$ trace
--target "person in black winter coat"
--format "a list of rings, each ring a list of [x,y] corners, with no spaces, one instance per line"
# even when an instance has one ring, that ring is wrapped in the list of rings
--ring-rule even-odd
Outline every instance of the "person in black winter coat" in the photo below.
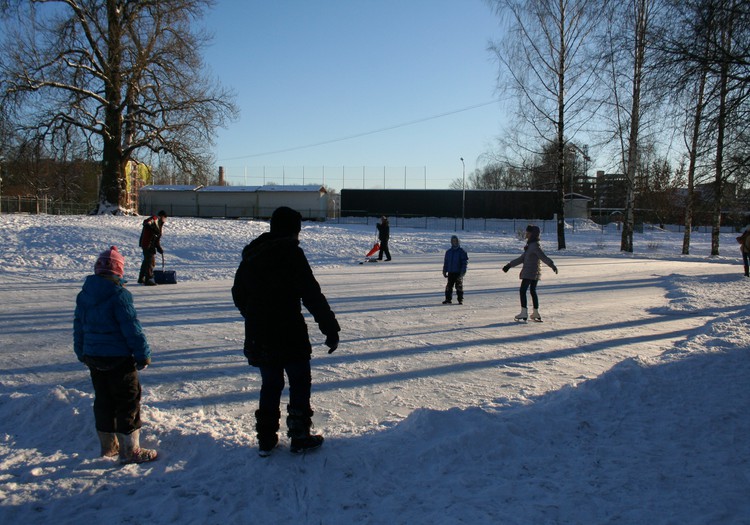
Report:
[[[149,286],[156,285],[154,280],[155,256],[156,252],[163,254],[164,252],[160,241],[161,239],[163,226],[167,218],[166,212],[162,210],[156,215],[145,219],[142,224],[142,231],[139,240],[139,245],[143,251],[143,259],[137,283]]]
[[[743,258],[744,274],[745,277],[750,277],[750,226],[748,226],[743,232],[740,236],[736,237],[737,242],[740,244],[740,250]]]
[[[285,372],[289,382],[289,400],[287,421],[288,435],[291,439],[291,451],[295,453],[319,447],[323,441],[323,436],[310,434],[313,412],[310,405],[311,389],[311,373],[310,360],[312,352],[307,326],[301,308],[301,302],[312,315],[321,332],[325,335],[330,354],[338,347],[340,327],[319,285],[299,244],[298,236],[301,229],[301,215],[287,206],[276,209],[271,218],[271,231],[262,234],[243,249],[241,263],[236,273],[232,293],[234,303],[245,320],[245,334],[244,353],[250,365],[259,368],[262,380],[258,410],[255,412],[260,456],[267,456],[278,443],[281,395],[283,390]]]
[[[378,260],[383,260],[384,254],[387,262],[391,260],[391,256],[388,244],[389,243],[390,229],[388,218],[383,216],[380,223],[377,224],[376,227],[380,244],[380,248]]]

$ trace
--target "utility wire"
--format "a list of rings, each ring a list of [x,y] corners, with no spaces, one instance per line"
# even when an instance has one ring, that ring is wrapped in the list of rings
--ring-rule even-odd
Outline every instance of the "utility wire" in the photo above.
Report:
[[[260,153],[220,159],[220,161],[227,161],[251,158],[293,151],[325,145],[344,141],[400,128],[451,115],[467,111],[497,103],[499,100],[493,100],[474,105],[411,121],[369,131],[338,138],[305,145],[292,147]]]

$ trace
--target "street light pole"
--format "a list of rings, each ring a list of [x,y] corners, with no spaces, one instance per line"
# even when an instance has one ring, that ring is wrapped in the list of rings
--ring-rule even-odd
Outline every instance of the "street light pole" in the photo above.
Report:
[[[462,163],[462,231],[464,230],[465,218],[465,165],[463,157],[461,157],[460,160]]]

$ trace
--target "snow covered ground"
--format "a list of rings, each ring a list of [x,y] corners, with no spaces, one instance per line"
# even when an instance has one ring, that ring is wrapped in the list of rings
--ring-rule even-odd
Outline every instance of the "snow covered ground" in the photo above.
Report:
[[[153,365],[143,372],[144,443],[160,450],[156,463],[123,467],[97,456],[90,379],[72,352],[72,319],[75,297],[100,251],[115,243],[127,258],[126,276],[134,282],[141,259],[136,245],[142,218],[1,215],[0,220],[0,486],[0,522],[26,524],[89,522],[147,524],[349,523],[658,524],[750,523],[750,310],[747,299],[750,281],[743,276],[734,234],[722,234],[722,257],[709,258],[709,235],[695,233],[690,256],[680,256],[682,235],[657,231],[636,235],[635,254],[620,254],[617,231],[577,228],[567,236],[568,249],[559,253],[549,233],[542,244],[561,270],[557,276],[545,268],[539,290],[544,323],[518,324],[511,319],[519,309],[517,268],[505,274],[499,269],[524,246],[514,232],[458,232],[470,256],[465,305],[443,305],[442,257],[452,230],[392,228],[392,263],[356,264],[373,242],[374,226],[304,224],[301,243],[342,326],[341,347],[329,356],[312,324],[315,427],[327,437],[323,449],[303,456],[289,454],[287,437],[269,459],[257,457],[253,426],[260,376],[242,357],[243,322],[231,303],[230,287],[243,245],[268,228],[263,221],[170,219],[165,229],[166,267],[177,271],[178,285],[146,288],[133,283],[130,288],[153,351]]]

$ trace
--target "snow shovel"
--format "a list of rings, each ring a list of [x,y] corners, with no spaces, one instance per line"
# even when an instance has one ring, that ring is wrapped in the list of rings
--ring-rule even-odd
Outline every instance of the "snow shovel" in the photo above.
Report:
[[[380,250],[380,243],[376,240],[371,250],[366,253],[364,260],[359,263],[360,264],[364,264],[364,262],[376,262],[377,260],[378,259],[371,257]]]
[[[164,256],[162,252],[162,270],[154,270],[154,280],[158,285],[167,284],[175,284],[177,283],[175,271],[164,271]]]
[[[380,250],[380,242],[376,241],[373,246],[371,250],[365,255],[366,258],[370,257]]]

